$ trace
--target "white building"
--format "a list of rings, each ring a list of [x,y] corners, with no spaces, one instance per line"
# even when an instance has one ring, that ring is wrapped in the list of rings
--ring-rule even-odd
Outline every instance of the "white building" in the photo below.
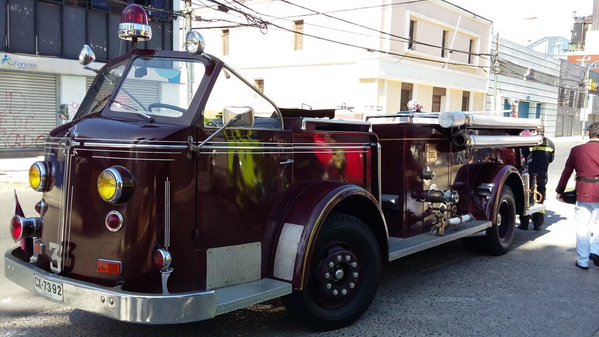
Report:
[[[510,117],[513,103],[518,117],[523,118],[537,118],[543,121],[546,134],[551,137],[555,136],[556,130],[558,91],[560,72],[560,60],[505,39],[500,39],[497,45],[494,38],[494,46],[497,46],[498,52],[497,62],[493,68],[494,72],[489,83],[488,100],[487,109],[496,111],[503,110],[505,115]]]
[[[340,117],[362,118],[369,114],[383,114],[405,111],[408,100],[417,99],[423,106],[423,111],[484,110],[490,55],[492,22],[466,10],[444,1],[404,3],[383,1],[332,0],[326,2],[311,0],[257,0],[240,3],[230,3],[219,9],[195,6],[193,27],[205,36],[208,53],[222,58],[260,88],[280,106],[326,108],[346,106],[354,108]],[[259,16],[267,24],[260,29],[253,26],[239,26],[231,22],[257,24]]]

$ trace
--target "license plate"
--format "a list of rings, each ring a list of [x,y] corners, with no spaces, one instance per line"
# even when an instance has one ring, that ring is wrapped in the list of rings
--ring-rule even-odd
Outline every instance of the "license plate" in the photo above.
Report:
[[[39,294],[54,301],[63,302],[63,287],[62,283],[54,282],[46,279],[40,276],[34,274],[34,291]]]

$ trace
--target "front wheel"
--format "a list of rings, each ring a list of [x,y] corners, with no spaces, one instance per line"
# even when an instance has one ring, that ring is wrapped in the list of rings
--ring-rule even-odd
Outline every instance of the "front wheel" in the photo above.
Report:
[[[500,195],[494,217],[492,226],[486,230],[486,236],[490,253],[494,255],[503,255],[509,250],[513,242],[515,234],[516,208],[514,195],[509,186],[505,185]]]
[[[337,329],[349,325],[359,318],[367,309],[374,297],[377,290],[381,265],[381,257],[378,243],[372,231],[360,220],[352,216],[341,213],[333,213],[326,220],[318,234],[310,261],[308,282],[302,291],[292,293],[284,302],[289,310],[302,318],[315,328],[321,330]]]

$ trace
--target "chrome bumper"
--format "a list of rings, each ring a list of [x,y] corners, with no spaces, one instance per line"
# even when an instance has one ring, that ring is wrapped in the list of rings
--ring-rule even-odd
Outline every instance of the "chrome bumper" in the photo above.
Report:
[[[204,320],[214,318],[216,314],[216,296],[214,291],[171,294],[157,294],[137,293],[125,291],[115,288],[104,287],[90,283],[72,279],[47,272],[17,258],[12,254],[13,248],[5,253],[5,275],[7,279],[24,288],[36,294],[34,290],[34,273],[48,280],[63,284],[64,299],[63,304],[79,309],[121,321],[150,324],[176,324]]]

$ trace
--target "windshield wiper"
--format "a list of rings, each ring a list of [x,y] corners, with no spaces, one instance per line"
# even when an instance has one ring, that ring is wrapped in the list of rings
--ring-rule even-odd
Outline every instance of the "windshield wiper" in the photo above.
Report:
[[[105,96],[99,100],[97,102],[90,111],[91,113],[95,112],[95,109],[101,105],[107,100],[109,99],[112,94],[108,94],[110,95]]]
[[[154,121],[153,117],[147,114],[142,112],[135,108],[123,103],[111,98],[108,101],[118,104],[127,109],[133,114],[142,117],[151,123]]]

